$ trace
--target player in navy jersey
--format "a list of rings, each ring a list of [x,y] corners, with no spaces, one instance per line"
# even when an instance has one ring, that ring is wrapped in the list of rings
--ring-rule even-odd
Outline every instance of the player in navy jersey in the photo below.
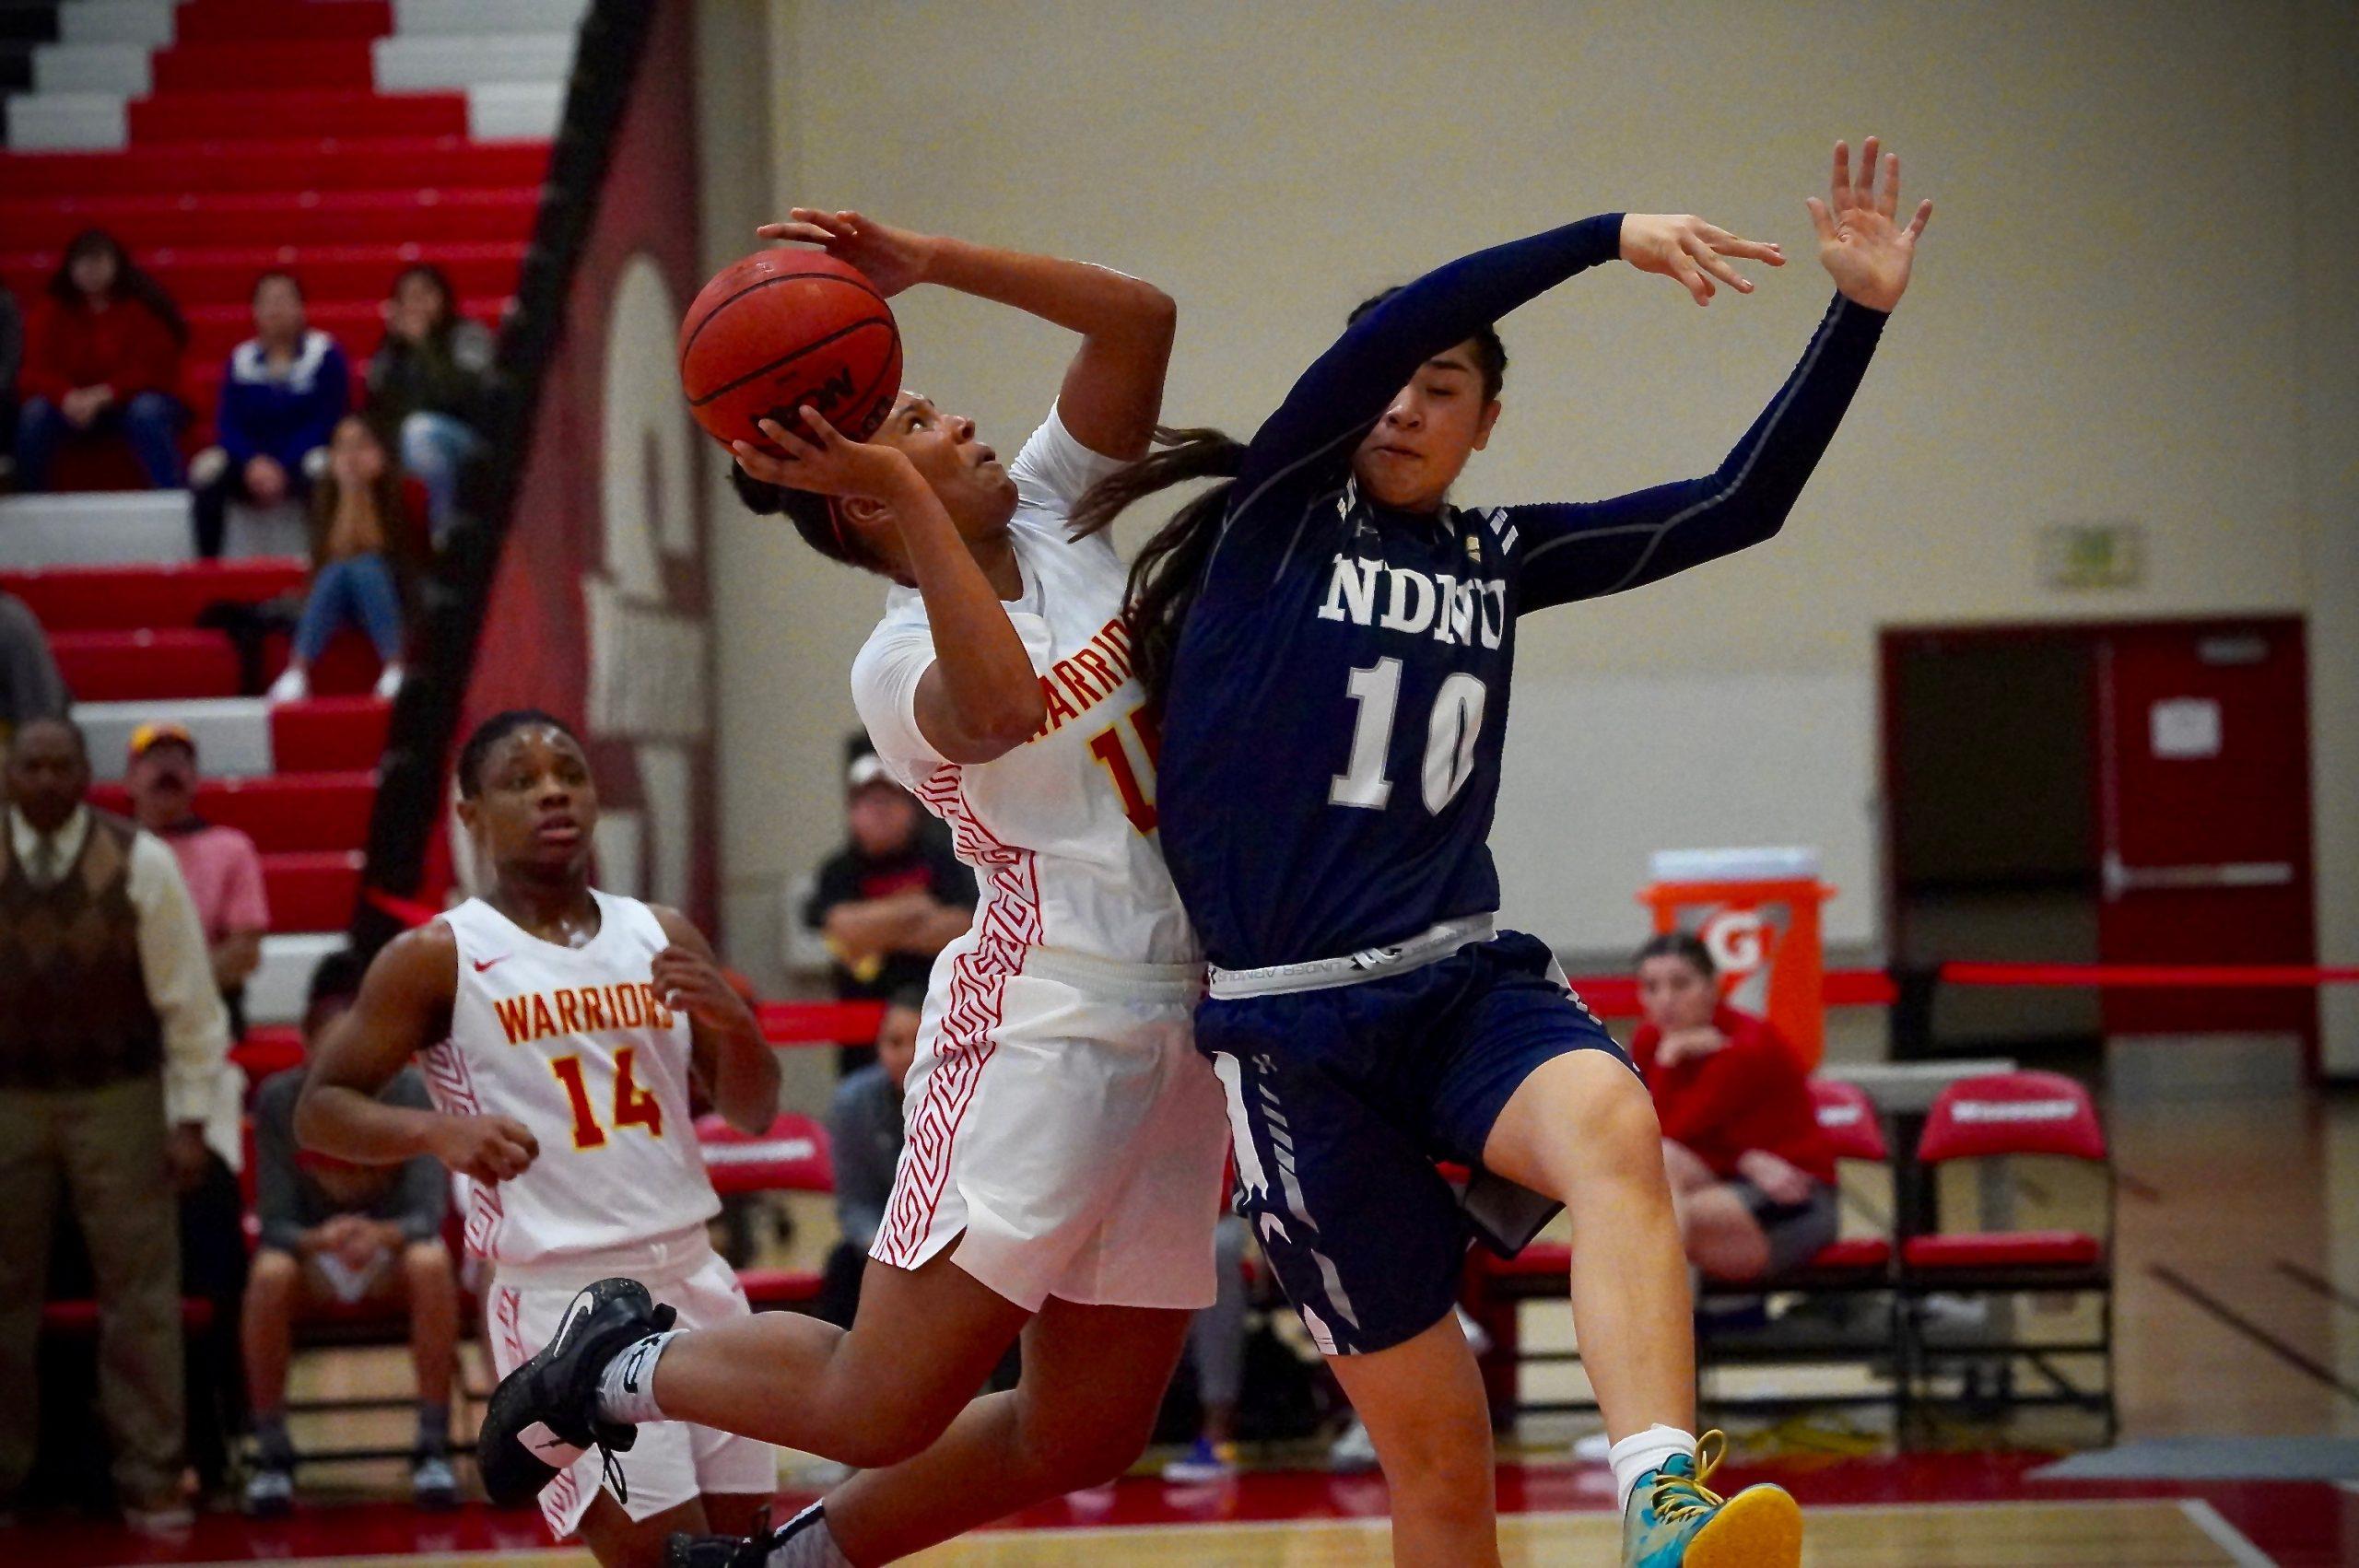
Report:
[[[1869,139],[1856,174],[1838,142],[1828,198],[1807,204],[1837,294],[1791,376],[1713,474],[1602,502],[1460,509],[1446,494],[1496,418],[1505,357],[1492,322],[1577,273],[1616,258],[1681,282],[1702,305],[1722,286],[1750,293],[1733,261],[1783,264],[1780,252],[1690,217],[1607,214],[1465,257],[1367,305],[1245,447],[1202,430],[1108,481],[1074,514],[1077,527],[1101,527],[1128,502],[1184,477],[1232,477],[1186,507],[1143,549],[1132,579],[1137,667],[1164,708],[1158,806],[1168,861],[1214,968],[1196,1035],[1229,1090],[1242,1211],[1372,1435],[1392,1490],[1396,1563],[1496,1563],[1488,1419],[1478,1374],[1450,1306],[1471,1229],[1511,1249],[1559,1202],[1571,1211],[1579,1337],[1614,1445],[1629,1564],[1791,1564],[1800,1561],[1801,1516],[1784,1492],[1759,1486],[1723,1502],[1701,1486],[1718,1455],[1717,1433],[1695,1439],[1689,1287],[1648,1096],[1626,1059],[1568,989],[1543,942],[1491,926],[1499,889],[1489,848],[1518,618],[1529,611],[1641,586],[1775,534],[1835,431],[1907,277],[1931,205],[1896,222],[1898,164]],[[1479,1172],[1463,1207],[1434,1166],[1438,1158]]]

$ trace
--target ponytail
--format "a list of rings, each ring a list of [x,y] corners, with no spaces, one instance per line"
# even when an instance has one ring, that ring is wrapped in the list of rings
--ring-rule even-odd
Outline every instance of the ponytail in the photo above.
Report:
[[[1158,428],[1154,433],[1155,452],[1101,479],[1084,495],[1070,518],[1073,537],[1081,538],[1105,531],[1120,513],[1139,500],[1177,485],[1213,477],[1224,482],[1187,501],[1139,550],[1130,568],[1125,615],[1131,631],[1134,671],[1152,701],[1159,707],[1165,699],[1179,639],[1214,549],[1235,479],[1242,471],[1248,448],[1221,431],[1210,428]]]

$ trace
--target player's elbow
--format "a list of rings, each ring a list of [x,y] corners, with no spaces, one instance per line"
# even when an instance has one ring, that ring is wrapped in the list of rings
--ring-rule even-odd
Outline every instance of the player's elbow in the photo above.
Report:
[[[1143,280],[1135,280],[1135,291],[1133,310],[1139,331],[1144,334],[1156,336],[1168,343],[1176,335],[1179,310],[1176,300],[1162,289]]]
[[[944,749],[950,761],[968,765],[990,762],[1025,744],[1039,732],[1048,713],[1036,681],[1028,681],[1021,692],[1011,691],[977,707],[979,710],[962,713],[957,750]]]

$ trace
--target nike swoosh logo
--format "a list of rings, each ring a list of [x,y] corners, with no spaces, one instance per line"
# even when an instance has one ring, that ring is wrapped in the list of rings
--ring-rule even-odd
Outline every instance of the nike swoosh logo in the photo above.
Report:
[[[473,963],[474,971],[479,974],[504,961],[513,954],[506,954]]]

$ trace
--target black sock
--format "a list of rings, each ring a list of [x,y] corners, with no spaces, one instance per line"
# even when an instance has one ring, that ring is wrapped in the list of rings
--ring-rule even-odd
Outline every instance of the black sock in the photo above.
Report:
[[[448,1404],[420,1401],[418,1408],[418,1427],[417,1452],[420,1457],[446,1457],[449,1446],[450,1410]]]

